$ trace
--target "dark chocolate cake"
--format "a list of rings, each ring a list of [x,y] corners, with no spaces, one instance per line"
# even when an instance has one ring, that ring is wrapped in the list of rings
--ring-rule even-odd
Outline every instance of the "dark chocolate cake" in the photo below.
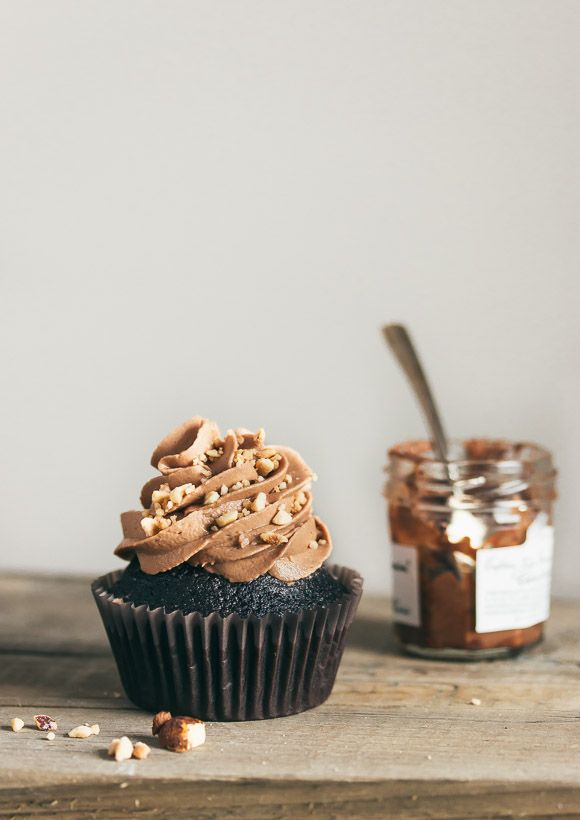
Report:
[[[197,612],[206,615],[215,611],[223,617],[235,612],[242,617],[247,617],[251,614],[261,617],[270,613],[296,612],[300,610],[332,603],[347,591],[324,567],[290,585],[286,584],[267,574],[247,583],[231,583],[219,575],[210,573],[203,569],[184,563],[166,572],[155,575],[144,573],[140,568],[138,560],[134,559],[110,589],[113,594],[134,605],[146,604],[151,609],[164,606],[166,613],[178,609],[184,613]]]

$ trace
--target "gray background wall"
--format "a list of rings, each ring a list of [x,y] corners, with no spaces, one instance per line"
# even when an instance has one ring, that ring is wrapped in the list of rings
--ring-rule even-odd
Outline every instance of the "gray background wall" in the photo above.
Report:
[[[387,549],[381,487],[385,449],[398,439],[422,434],[421,418],[378,333],[382,322],[398,318],[411,324],[436,386],[449,428],[455,435],[494,434],[535,439],[555,449],[561,475],[555,590],[573,596],[580,590],[580,550],[576,537],[579,479],[578,282],[580,3],[559,0],[341,1],[229,2],[20,0],[0,3],[0,214],[2,286],[2,567],[97,572],[114,566],[111,552],[119,537],[118,513],[135,504],[153,445],[166,431],[192,414],[207,414],[226,426],[266,426],[270,439],[298,448],[318,472],[316,506],[334,531],[336,559],[361,568],[372,590],[388,586]]]

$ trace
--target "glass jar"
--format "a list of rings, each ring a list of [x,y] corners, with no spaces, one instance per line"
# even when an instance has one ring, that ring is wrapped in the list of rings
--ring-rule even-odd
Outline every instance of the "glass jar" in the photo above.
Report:
[[[406,651],[427,657],[471,660],[511,655],[540,641],[549,612],[553,535],[553,512],[555,472],[550,452],[536,445],[484,438],[451,443],[448,464],[436,460],[429,441],[409,441],[390,449],[386,491],[391,538],[394,581],[393,607],[396,634]]]

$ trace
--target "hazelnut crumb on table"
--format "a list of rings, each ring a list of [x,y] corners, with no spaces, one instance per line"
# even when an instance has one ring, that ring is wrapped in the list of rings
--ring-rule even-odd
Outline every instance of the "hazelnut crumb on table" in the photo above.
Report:
[[[152,735],[158,735],[160,746],[164,749],[175,752],[187,752],[203,744],[206,739],[205,722],[190,716],[173,716],[168,712],[158,712],[153,719]]]

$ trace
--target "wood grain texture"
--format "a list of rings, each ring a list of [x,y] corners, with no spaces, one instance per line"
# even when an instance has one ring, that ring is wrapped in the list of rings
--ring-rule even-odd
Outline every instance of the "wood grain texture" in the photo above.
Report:
[[[364,598],[332,696],[322,707],[300,715],[268,722],[209,724],[207,744],[191,753],[179,756],[154,748],[149,760],[114,763],[104,752],[111,738],[124,734],[150,742],[150,716],[136,709],[125,699],[86,580],[8,576],[0,584],[0,816],[123,816],[132,812],[155,817],[246,818],[350,817],[459,818],[520,816],[535,817],[580,817],[580,605],[568,602],[556,603],[545,644],[513,660],[470,664],[434,662],[399,656],[390,633],[387,600]],[[6,726],[15,715],[30,723],[33,714],[45,710],[58,720],[59,730],[53,743],[31,727],[15,735]],[[101,724],[101,734],[84,741],[65,737],[67,729],[84,722]],[[482,699],[481,707],[468,704],[473,697]]]

